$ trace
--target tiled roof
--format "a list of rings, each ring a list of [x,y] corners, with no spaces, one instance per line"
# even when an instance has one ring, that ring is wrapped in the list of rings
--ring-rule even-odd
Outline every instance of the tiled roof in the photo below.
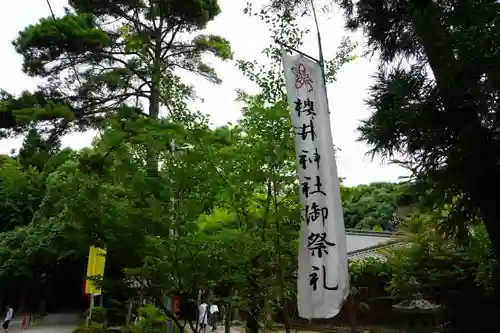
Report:
[[[378,232],[370,231],[352,230],[348,229],[346,232],[346,242],[348,255],[349,254],[356,252],[386,245],[395,242],[398,238],[398,234],[394,233],[386,232]]]
[[[387,259],[385,255],[382,252],[389,249],[404,246],[406,243],[399,241],[395,241],[384,245],[383,244],[365,249],[360,249],[362,250],[355,251],[348,253],[348,259],[352,261],[359,261],[369,259],[373,259],[382,261],[386,261]]]
[[[369,230],[349,229],[349,228],[345,230],[345,231],[347,235],[348,235],[371,236],[385,238],[393,238],[399,235],[401,234],[397,232],[383,231],[373,231]]]
[[[376,259],[384,261],[386,260],[385,255],[379,250],[384,249],[389,249],[393,247],[397,247],[406,244],[400,240],[400,234],[395,232],[384,232],[370,231],[351,229],[347,229],[346,234],[347,248],[349,260],[355,260],[355,261],[367,259]]]

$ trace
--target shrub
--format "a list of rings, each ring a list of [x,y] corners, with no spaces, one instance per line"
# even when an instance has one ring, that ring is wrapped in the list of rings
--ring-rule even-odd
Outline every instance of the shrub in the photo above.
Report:
[[[104,325],[100,324],[93,323],[86,327],[79,327],[72,332],[74,333],[106,333],[107,331]]]
[[[126,333],[163,333],[166,331],[166,327],[168,319],[162,311],[152,305],[146,305],[139,310],[139,320],[137,324],[130,325],[125,328],[123,332]],[[178,333],[180,331],[178,327],[174,323],[174,333]]]
[[[92,312],[92,316],[90,320],[90,323],[101,324],[105,325],[107,321],[107,310],[103,307],[97,306],[93,308]],[[89,309],[88,309],[84,312],[84,316],[85,320],[87,318],[89,313]]]
[[[126,303],[118,301],[119,300],[109,299],[107,302],[106,321],[108,326],[121,325],[126,321],[128,310],[128,306]]]

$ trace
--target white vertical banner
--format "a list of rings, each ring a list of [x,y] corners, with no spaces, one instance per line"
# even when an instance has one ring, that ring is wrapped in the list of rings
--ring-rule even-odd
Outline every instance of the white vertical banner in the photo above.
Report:
[[[321,68],[319,64],[301,55],[289,55],[284,52],[282,56],[288,99],[296,140],[297,171],[300,185],[300,200],[302,205],[300,238],[298,264],[298,293],[297,297],[299,316],[306,319],[317,318],[331,318],[337,315],[349,293],[349,281],[345,229],[340,194],[340,186],[334,153],[327,99]]]

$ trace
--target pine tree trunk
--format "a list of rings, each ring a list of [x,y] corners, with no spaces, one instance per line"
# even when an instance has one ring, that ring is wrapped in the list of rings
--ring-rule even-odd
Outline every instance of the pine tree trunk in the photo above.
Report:
[[[130,324],[131,322],[132,317],[133,303],[133,297],[129,298],[128,303],[127,315],[125,323],[126,326]]]
[[[496,257],[498,262],[500,262],[500,206],[496,200],[495,196],[493,195],[488,190],[483,188],[482,190],[478,189],[480,199],[477,200],[477,204],[480,209],[482,217],[483,222],[485,226],[487,233],[491,243],[492,249]],[[497,181],[493,183],[499,184]]]
[[[414,29],[422,44],[445,106],[450,114],[454,112],[460,115],[469,126],[474,126],[480,131],[484,129],[480,122],[474,109],[462,110],[461,106],[468,104],[456,97],[461,95],[460,88],[468,89],[454,84],[456,76],[460,75],[460,71],[455,67],[456,61],[453,55],[453,51],[450,46],[448,33],[439,20],[440,14],[438,6],[430,0],[415,0],[418,9],[413,16],[412,21]],[[488,133],[485,132],[485,141],[477,142],[471,150],[477,152],[480,158],[475,160],[482,162],[482,173],[471,176],[478,178],[475,182],[470,179],[467,183],[488,184],[491,189],[480,187],[464,189],[466,193],[470,194],[475,206],[479,208],[494,252],[498,261],[500,262],[500,207],[491,193],[497,190],[500,183],[495,149],[488,141]],[[491,157],[489,161],[485,161],[484,155]]]
[[[44,292],[44,294],[41,300],[40,305],[40,317],[42,318],[46,316],[47,314],[47,300],[48,296],[46,292]]]
[[[21,292],[19,295],[18,301],[19,303],[18,312],[20,313],[24,312],[25,308],[25,297],[24,292]]]
[[[248,283],[250,298],[246,319],[246,333],[259,333],[259,324],[260,310],[262,307],[262,303],[260,295],[260,290],[259,286],[257,282],[258,281],[257,277],[250,275],[248,281]],[[260,258],[261,257],[257,256],[252,259],[252,271],[259,269]]]
[[[356,303],[355,296],[351,293],[348,298],[348,307],[349,315],[350,329],[351,333],[357,333],[357,308]]]
[[[232,308],[230,304],[228,304],[230,303],[226,304],[224,314],[224,332],[227,333],[231,333],[231,314]]]
[[[234,306],[235,307],[231,307],[231,311],[230,315],[232,321],[233,320],[239,321],[241,319],[238,307]],[[235,290],[231,292],[233,292],[233,296],[235,296],[235,298],[238,294],[238,290]]]
[[[283,310],[283,323],[285,328],[285,332],[288,333],[292,332],[291,331],[291,319],[288,313],[289,307],[289,303],[286,299],[283,303],[284,303]]]

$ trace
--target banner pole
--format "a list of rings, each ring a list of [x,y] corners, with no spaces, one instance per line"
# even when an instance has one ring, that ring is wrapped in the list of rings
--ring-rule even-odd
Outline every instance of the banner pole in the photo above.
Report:
[[[314,0],[310,0],[311,7],[315,24],[316,29],[318,49],[319,55],[319,60],[307,54],[280,41],[276,39],[275,42],[281,46],[285,48],[300,54],[305,57],[319,64],[324,87],[327,105],[329,106],[329,101],[327,91],[327,87],[326,72],[322,42],[321,33],[319,28],[318,17],[317,19],[316,9],[314,5]],[[329,115],[331,112],[330,110],[328,106],[327,110]]]
[[[327,90],[326,85],[327,87],[326,73],[324,57],[322,45],[322,41],[321,34],[317,17],[316,10],[314,4],[314,0],[310,0],[313,16],[315,23],[317,35],[317,39],[319,55],[319,63],[321,71],[323,82],[325,93],[326,100],[328,108],[327,109],[329,115],[331,112],[329,108],[329,102]]]
[[[94,305],[94,295],[92,294],[90,294],[90,300],[89,311],[88,315],[86,319],[86,322],[85,327],[88,327],[92,317]]]
[[[295,52],[319,64],[320,64],[320,60],[317,59],[305,53],[282,42],[277,39],[275,39],[275,42],[279,45],[285,48]]]
[[[323,50],[322,45],[322,40],[317,17],[316,10],[314,4],[314,0],[310,0],[313,16],[316,28],[319,56],[319,60],[318,62],[321,67],[322,74],[325,86],[326,86],[326,79],[325,66]]]

